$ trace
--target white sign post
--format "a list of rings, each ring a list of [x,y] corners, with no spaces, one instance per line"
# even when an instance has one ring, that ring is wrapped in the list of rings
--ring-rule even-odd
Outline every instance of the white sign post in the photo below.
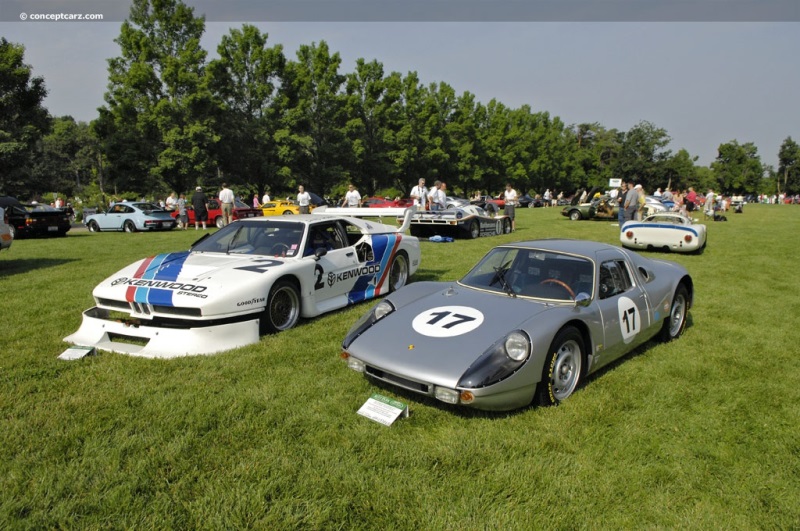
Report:
[[[397,401],[376,393],[374,393],[362,406],[358,411],[358,414],[366,417],[385,426],[391,426],[395,420],[401,416],[408,417],[409,411],[407,404]]]

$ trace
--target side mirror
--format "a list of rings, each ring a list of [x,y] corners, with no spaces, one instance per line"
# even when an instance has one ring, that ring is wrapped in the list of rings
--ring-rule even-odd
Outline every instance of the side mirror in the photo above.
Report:
[[[327,249],[324,247],[319,247],[314,251],[315,260],[319,260],[323,255],[324,257],[327,253]]]
[[[590,303],[591,299],[590,295],[585,292],[579,292],[575,298],[575,306],[587,307]]]

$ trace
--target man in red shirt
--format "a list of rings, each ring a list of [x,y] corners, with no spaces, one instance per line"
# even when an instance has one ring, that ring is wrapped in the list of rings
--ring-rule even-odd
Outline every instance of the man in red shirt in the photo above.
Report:
[[[686,196],[684,200],[686,207],[687,211],[691,212],[695,210],[696,205],[697,195],[693,187],[689,187],[689,191]]]

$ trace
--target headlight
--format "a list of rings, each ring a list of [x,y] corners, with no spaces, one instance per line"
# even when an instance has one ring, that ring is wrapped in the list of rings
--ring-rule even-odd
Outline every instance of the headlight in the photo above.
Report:
[[[392,312],[396,308],[389,302],[384,300],[377,304],[373,310],[375,321],[379,320],[388,314]]]
[[[529,342],[527,336],[520,332],[513,332],[507,336],[504,344],[507,355],[514,361],[523,361],[529,355]]]
[[[502,339],[494,344],[469,367],[459,380],[458,387],[465,388],[479,388],[491,385],[507,378],[519,369],[529,358],[530,350],[530,340],[528,335],[520,329],[510,333]]]
[[[342,348],[347,349],[353,341],[378,321],[395,310],[394,305],[387,300],[383,300],[360,318],[351,328],[342,343]]]

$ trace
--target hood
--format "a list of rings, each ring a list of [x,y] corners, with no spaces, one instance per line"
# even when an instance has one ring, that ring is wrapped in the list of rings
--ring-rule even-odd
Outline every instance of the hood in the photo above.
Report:
[[[380,369],[417,380],[454,388],[466,369],[491,346],[510,332],[519,328],[527,321],[552,307],[540,301],[510,297],[467,288],[454,284],[406,304],[377,323],[355,340],[348,349],[353,356]]]
[[[240,311],[264,305],[265,294],[253,288],[255,283],[262,285],[266,270],[282,266],[286,263],[280,259],[211,253],[184,252],[162,254],[147,258],[122,269],[99,284],[92,293],[96,297],[119,301],[136,302],[171,307],[203,308],[203,315],[235,313],[237,306]]]

